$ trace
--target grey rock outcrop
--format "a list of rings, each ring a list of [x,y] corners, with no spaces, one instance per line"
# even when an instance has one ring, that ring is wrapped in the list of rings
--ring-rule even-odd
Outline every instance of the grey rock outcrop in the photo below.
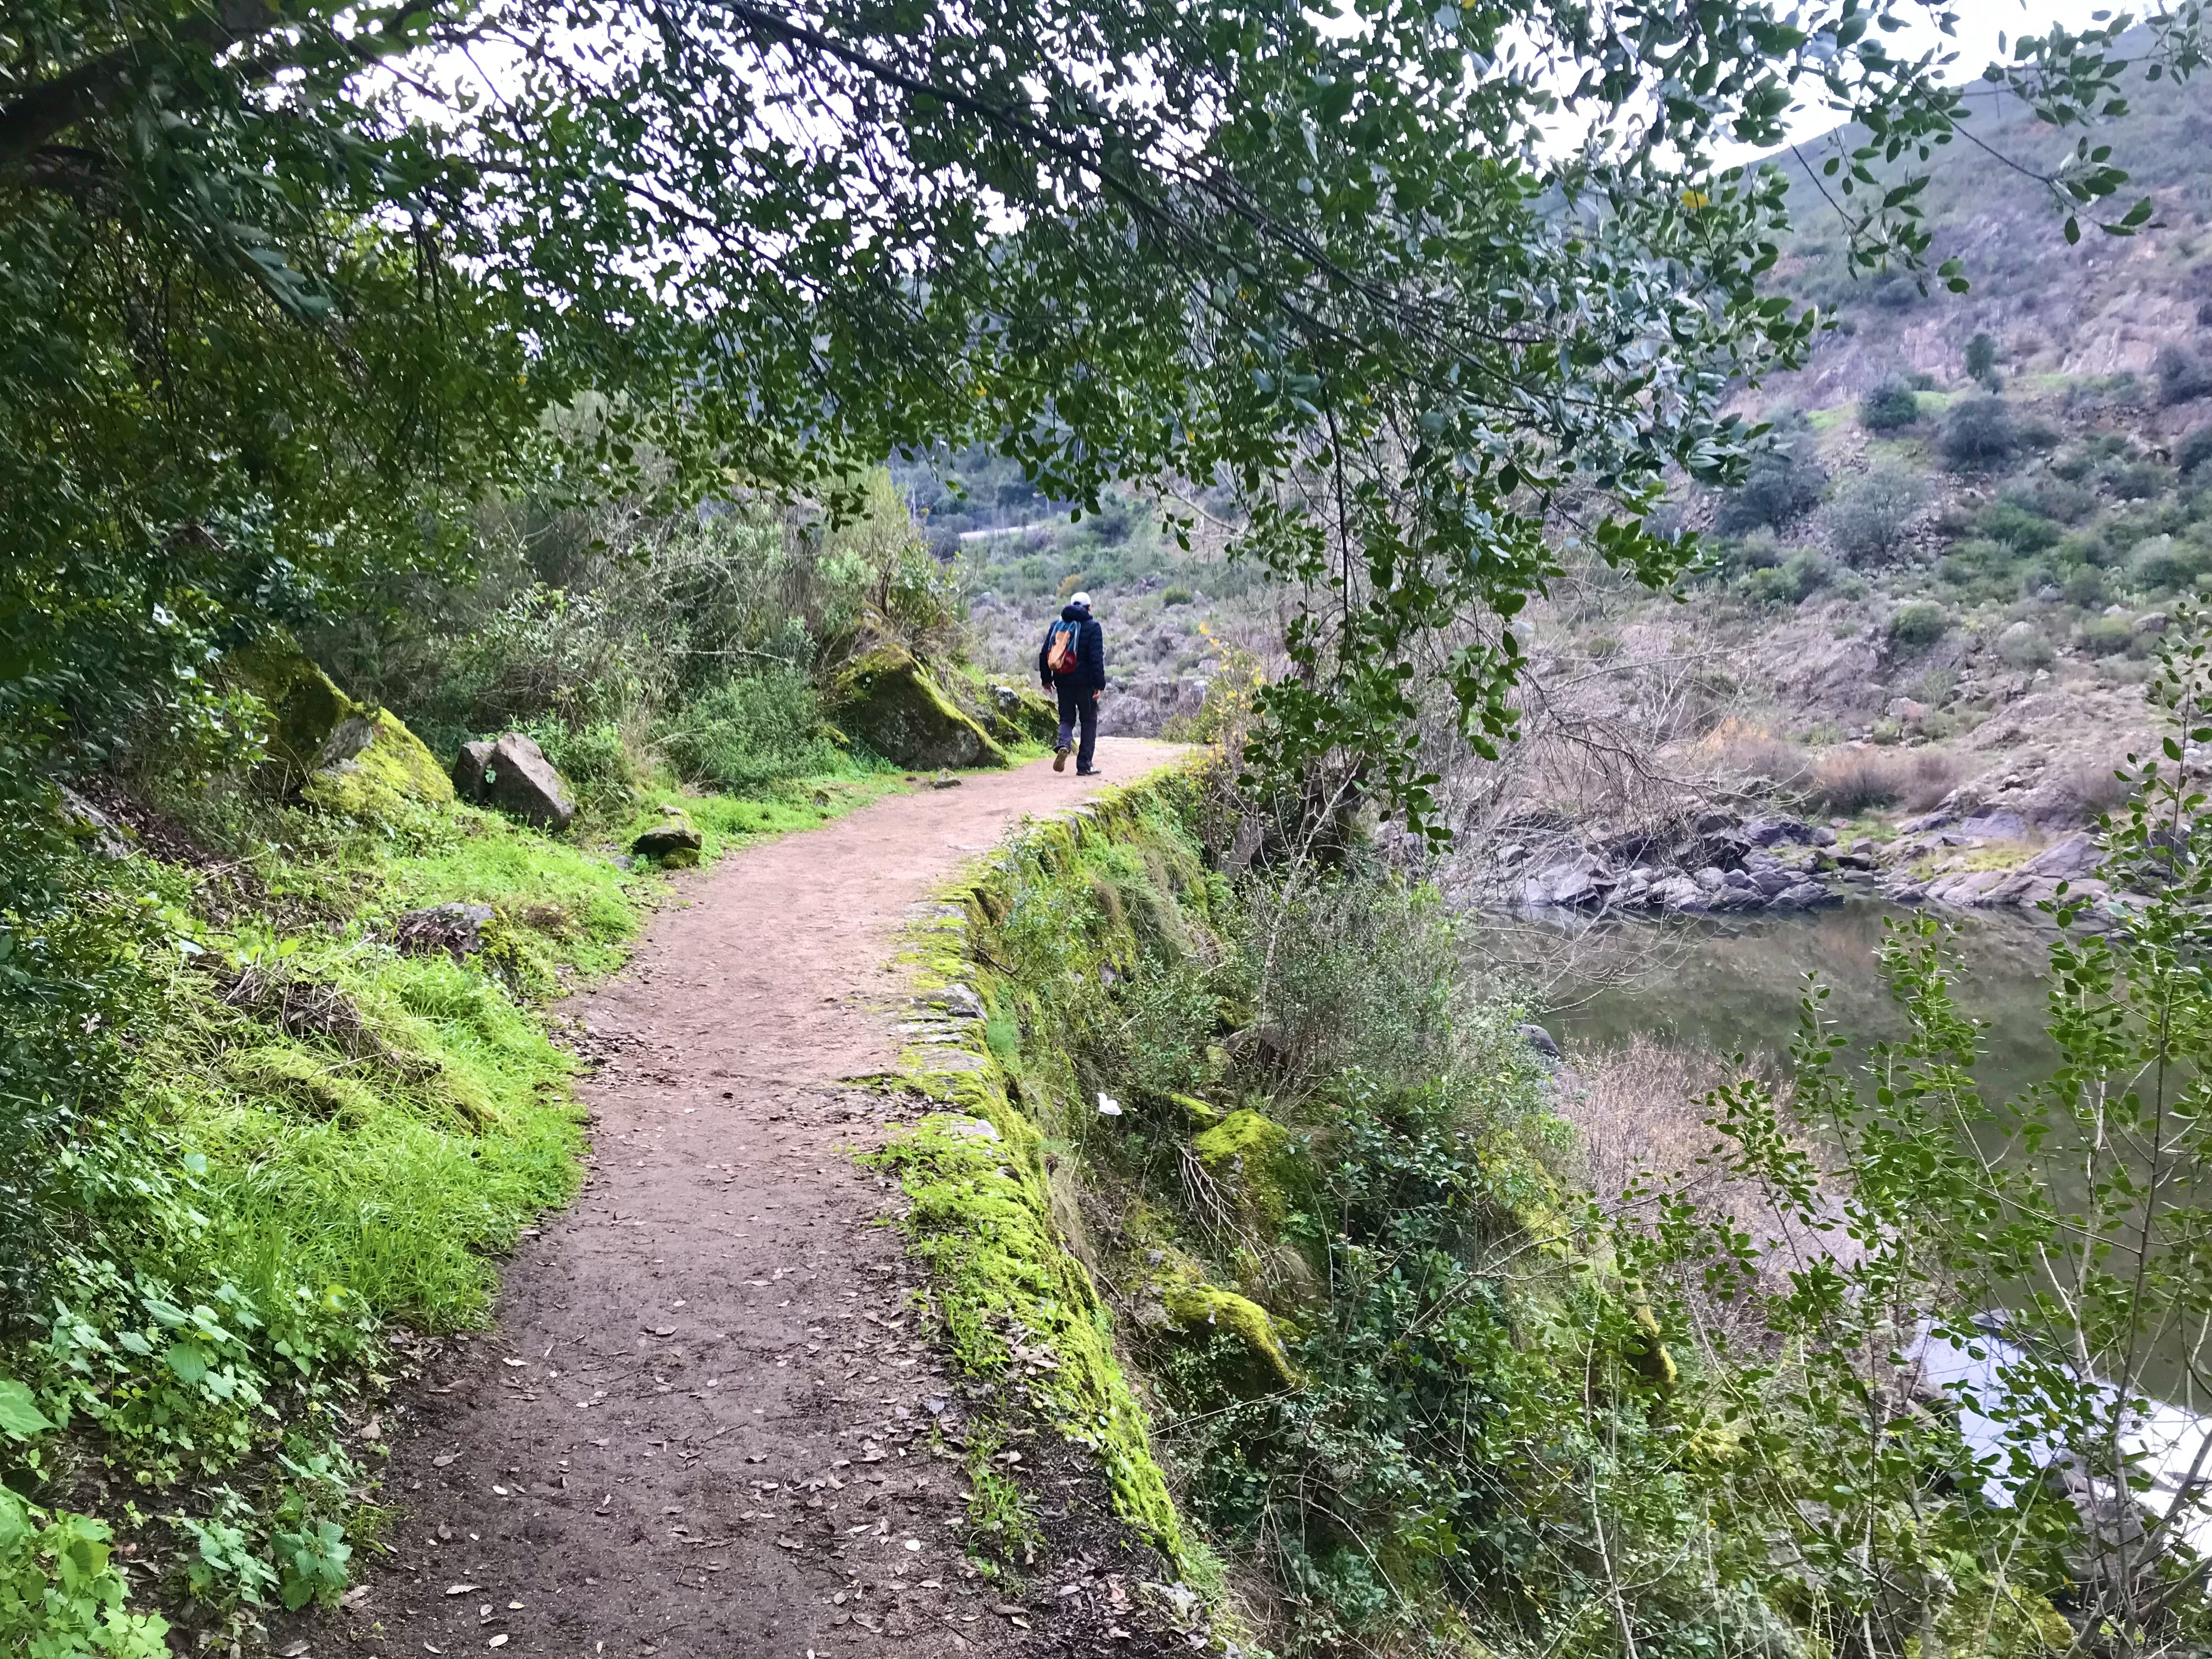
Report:
[[[453,773],[455,789],[463,798],[519,817],[543,829],[565,830],[577,810],[563,781],[532,738],[510,732],[489,744],[463,744]]]

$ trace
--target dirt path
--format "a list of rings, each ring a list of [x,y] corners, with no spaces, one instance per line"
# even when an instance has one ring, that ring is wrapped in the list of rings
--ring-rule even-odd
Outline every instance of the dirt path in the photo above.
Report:
[[[1038,764],[884,800],[821,829],[746,850],[714,866],[654,921],[628,971],[571,1008],[601,1069],[580,1090],[593,1115],[588,1179],[579,1202],[520,1249],[507,1267],[495,1331],[438,1352],[389,1416],[392,1454],[385,1491],[399,1509],[387,1558],[313,1644],[384,1654],[714,1655],[716,1659],[1005,1652],[1045,1639],[1046,1631],[961,1570],[959,1465],[929,1455],[915,1434],[946,1407],[950,1382],[905,1303],[915,1276],[884,1224],[890,1184],[854,1166],[903,1108],[880,1092],[843,1084],[894,1066],[900,985],[888,963],[908,913],[963,860],[992,847],[1024,812],[1050,812],[1094,793],[1089,781]],[[1128,781],[1174,757],[1169,746],[1108,738],[1099,748],[1105,783]]]

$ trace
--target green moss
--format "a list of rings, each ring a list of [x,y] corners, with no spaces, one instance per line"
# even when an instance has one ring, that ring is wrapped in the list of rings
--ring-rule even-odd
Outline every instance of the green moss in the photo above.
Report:
[[[1093,1451],[1103,1468],[1119,1514],[1179,1564],[1185,1559],[1182,1530],[1168,1486],[1152,1449],[1145,1417],[1115,1352],[1109,1314],[1055,1222],[1043,1132],[1010,1091],[1004,1033],[994,1045],[990,1018],[953,1022],[955,1042],[916,1043],[902,1057],[899,1081],[953,1109],[928,1117],[878,1155],[882,1166],[897,1170],[911,1205],[907,1224],[912,1253],[929,1266],[955,1361],[971,1375],[1006,1387],[1071,1441]],[[924,992],[955,980],[976,987],[994,1017],[1030,1006],[1024,992],[970,960],[970,931],[1068,891],[1076,866],[1125,839],[1178,783],[1173,774],[1113,793],[1065,817],[1028,825],[988,867],[958,882],[933,915],[912,927],[902,957]]]
[[[1008,765],[1006,751],[947,692],[931,671],[902,647],[887,641],[875,646],[838,672],[824,699],[836,725],[898,765],[925,769]]]
[[[1266,1310],[1242,1295],[1207,1284],[1174,1286],[1164,1292],[1161,1300],[1177,1329],[1192,1335],[1224,1332],[1237,1340],[1249,1364],[1275,1386],[1295,1388],[1297,1379]]]
[[[1205,1170],[1234,1200],[1243,1221],[1262,1237],[1272,1237],[1281,1227],[1288,1207],[1282,1157],[1290,1142],[1287,1130],[1255,1110],[1237,1110],[1194,1137],[1192,1147]]]
[[[252,694],[267,712],[263,733],[270,759],[295,784],[317,768],[325,744],[342,722],[361,710],[287,635],[272,635],[254,644],[232,651],[223,659],[222,674],[228,682]]]
[[[349,717],[364,721],[371,728],[368,743],[354,755],[311,775],[301,790],[302,800],[322,810],[355,817],[388,819],[409,805],[438,806],[452,803],[455,794],[450,778],[422,742],[392,711],[380,708]]]

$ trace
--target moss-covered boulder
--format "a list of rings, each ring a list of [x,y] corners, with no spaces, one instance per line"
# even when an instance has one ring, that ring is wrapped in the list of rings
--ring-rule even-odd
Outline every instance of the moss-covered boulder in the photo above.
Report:
[[[380,708],[357,712],[342,721],[325,746],[322,763],[307,778],[299,791],[303,801],[325,811],[356,817],[386,817],[405,803],[441,805],[454,799],[453,785],[425,744],[391,710]]]
[[[226,655],[221,672],[227,684],[251,693],[265,711],[262,729],[269,767],[281,787],[319,809],[362,818],[386,816],[402,803],[441,805],[453,799],[452,783],[425,746],[394,713],[352,700],[291,639],[274,635]]]
[[[1284,1184],[1285,1156],[1290,1139],[1288,1130],[1261,1113],[1247,1109],[1233,1112],[1194,1135],[1190,1145],[1205,1170],[1238,1207],[1243,1219],[1262,1235],[1272,1236],[1281,1225],[1288,1209]]]
[[[289,637],[272,634],[261,641],[227,653],[221,672],[226,683],[252,694],[267,711],[262,730],[270,764],[282,771],[286,787],[295,787],[322,764],[325,749],[343,723],[362,711]]]
[[[1006,765],[1009,759],[1001,745],[950,696],[938,678],[903,647],[887,642],[875,646],[842,670],[831,683],[825,699],[830,716],[839,728],[898,765],[920,769]]]
[[[1238,1293],[1206,1284],[1176,1285],[1165,1291],[1161,1300],[1174,1327],[1186,1336],[1203,1338],[1222,1334],[1235,1339],[1233,1373],[1223,1380],[1249,1391],[1295,1388],[1298,1380],[1267,1310]]]

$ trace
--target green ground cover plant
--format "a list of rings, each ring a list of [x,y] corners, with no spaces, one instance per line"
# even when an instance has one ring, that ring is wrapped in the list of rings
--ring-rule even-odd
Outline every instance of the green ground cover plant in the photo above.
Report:
[[[154,1653],[168,1619],[209,1639],[253,1639],[270,1611],[336,1601],[357,1549],[377,1535],[378,1400],[412,1342],[483,1323],[516,1231],[574,1194],[582,1135],[568,1054],[552,1040],[547,1000],[617,968],[666,879],[623,853],[631,830],[661,816],[649,805],[601,816],[561,840],[467,805],[411,806],[359,821],[258,797],[250,787],[198,787],[147,780],[145,791],[191,830],[113,857],[60,838],[44,849],[45,908],[7,913],[0,1012],[18,1146],[0,1200],[10,1246],[0,1340],[0,1647],[46,1656]],[[850,770],[764,798],[683,797],[710,859],[750,839],[813,825],[896,782]],[[483,950],[462,961],[395,951],[392,924],[404,911],[453,902],[490,906]]]

